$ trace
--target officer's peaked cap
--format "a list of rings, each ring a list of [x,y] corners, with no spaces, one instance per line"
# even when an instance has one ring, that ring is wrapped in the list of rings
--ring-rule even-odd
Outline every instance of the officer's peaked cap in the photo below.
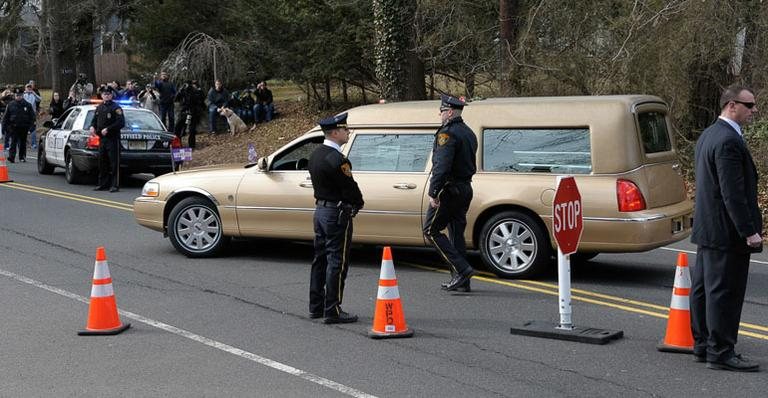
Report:
[[[17,87],[13,89],[13,93],[16,95],[23,95],[24,91],[24,89],[20,87]]]
[[[329,131],[338,128],[347,128],[347,114],[346,112],[335,116],[320,120],[318,123],[323,131]]]
[[[101,93],[108,93],[113,94],[115,93],[114,89],[110,86],[104,86],[99,89],[100,94]]]
[[[463,100],[455,97],[443,94],[441,97],[441,104],[440,106],[441,110],[450,109],[462,109],[467,104]]]

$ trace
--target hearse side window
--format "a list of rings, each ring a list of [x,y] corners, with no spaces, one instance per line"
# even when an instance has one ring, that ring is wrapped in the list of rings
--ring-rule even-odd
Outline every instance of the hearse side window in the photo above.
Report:
[[[298,143],[297,145],[282,152],[275,157],[272,162],[271,170],[280,171],[280,170],[285,171],[308,170],[308,162],[312,153],[318,146],[322,145],[324,137],[322,136],[317,136]]]
[[[564,174],[588,174],[592,171],[590,135],[588,128],[559,128],[555,129],[484,129],[483,134],[483,171],[508,172],[534,172]]]
[[[349,158],[353,166],[353,171],[417,172],[425,172],[427,158],[431,152],[434,136],[429,134],[358,134],[353,141],[349,154]]]
[[[646,112],[638,114],[638,122],[644,149],[646,154],[660,152],[671,151],[671,144],[664,113],[658,112]]]

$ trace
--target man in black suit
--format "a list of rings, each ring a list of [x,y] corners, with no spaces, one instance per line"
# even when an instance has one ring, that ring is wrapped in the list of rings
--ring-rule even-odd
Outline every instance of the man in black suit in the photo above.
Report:
[[[734,350],[747,283],[750,254],[762,249],[762,218],[757,203],[757,171],[742,135],[741,127],[751,122],[757,110],[753,91],[743,86],[733,85],[725,90],[720,99],[721,113],[717,121],[702,133],[695,147],[696,194],[693,232],[691,241],[698,245],[696,263],[692,270],[692,288],[690,293],[691,319],[694,338],[694,355],[697,362],[707,362],[707,368],[737,371],[759,371],[759,365],[736,354]]]

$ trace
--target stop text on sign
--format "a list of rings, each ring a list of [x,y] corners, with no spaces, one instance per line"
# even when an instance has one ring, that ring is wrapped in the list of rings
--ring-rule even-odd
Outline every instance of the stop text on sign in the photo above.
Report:
[[[565,230],[571,230],[577,228],[578,224],[578,220],[581,215],[581,201],[569,201],[563,203],[555,204],[554,209],[554,231],[559,232]]]

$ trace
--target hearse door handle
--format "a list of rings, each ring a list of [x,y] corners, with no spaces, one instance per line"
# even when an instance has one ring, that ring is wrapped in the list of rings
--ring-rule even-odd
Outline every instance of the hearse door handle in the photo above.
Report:
[[[393,187],[397,189],[414,189],[417,187],[416,184],[412,183],[398,183],[393,185]]]
[[[309,188],[313,188],[313,185],[311,181],[302,181],[299,185],[300,187]]]

